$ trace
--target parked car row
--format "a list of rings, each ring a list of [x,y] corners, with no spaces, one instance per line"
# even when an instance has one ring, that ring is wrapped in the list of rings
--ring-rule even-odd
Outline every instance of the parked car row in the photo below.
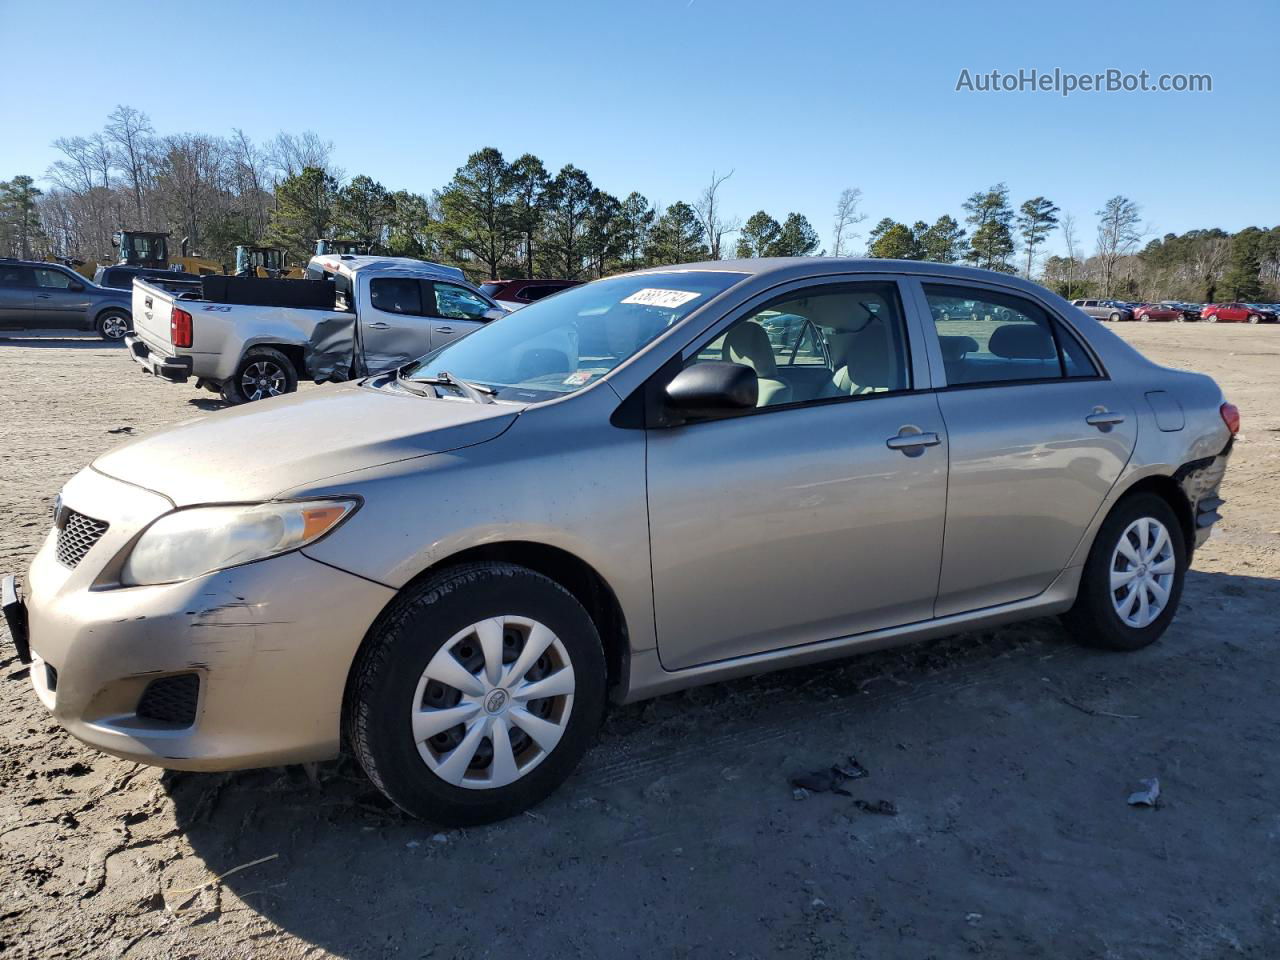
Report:
[[[809,258],[704,263],[644,270],[573,287],[508,315],[440,266],[344,256],[322,262],[327,282],[204,277],[200,294],[169,294],[145,279],[134,280],[137,345],[198,365],[192,344],[230,364],[282,329],[298,331],[300,355],[375,372],[356,381],[186,422],[115,447],[69,481],[56,500],[54,525],[25,578],[0,581],[5,616],[37,697],[63,727],[93,747],[139,762],[202,771],[325,760],[347,745],[377,787],[405,811],[433,821],[467,825],[514,815],[538,802],[566,779],[598,734],[607,701],[631,702],[690,686],[1055,613],[1084,643],[1130,651],[1152,644],[1172,621],[1192,554],[1219,518],[1219,488],[1240,416],[1209,376],[1158,366],[1051,292],[1015,277],[949,265]],[[334,287],[334,304],[242,305],[249,290],[318,291]]]
[[[1231,302],[1227,303],[1197,304],[1175,301],[1162,301],[1154,303],[1138,303],[1109,299],[1075,299],[1071,304],[1094,318],[1116,322],[1125,321],[1226,322],[1271,323],[1280,319],[1280,304]]]

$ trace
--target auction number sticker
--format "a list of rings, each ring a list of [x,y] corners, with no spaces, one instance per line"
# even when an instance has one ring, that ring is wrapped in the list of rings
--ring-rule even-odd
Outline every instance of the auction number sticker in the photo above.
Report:
[[[619,301],[625,304],[634,304],[672,309],[677,308],[700,296],[697,292],[656,288],[644,288]]]

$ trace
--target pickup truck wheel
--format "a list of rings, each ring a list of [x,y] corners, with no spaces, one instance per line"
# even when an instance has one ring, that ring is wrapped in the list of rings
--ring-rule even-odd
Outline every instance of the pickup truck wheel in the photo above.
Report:
[[[1156,494],[1140,493],[1121,500],[1100,527],[1083,572],[1075,604],[1062,618],[1069,630],[1084,644],[1114,650],[1133,651],[1151,644],[1161,636],[1176,613],[1188,561],[1182,526],[1167,502]]]
[[[453,826],[481,824],[516,815],[544,799],[571,773],[598,733],[605,707],[606,669],[599,633],[583,606],[558,583],[529,569],[505,562],[465,564],[445,571],[402,593],[370,631],[352,668],[344,705],[344,737],[369,778],[392,802],[415,817]]]
[[[280,351],[267,347],[255,347],[246,352],[233,378],[223,383],[221,392],[224,400],[230,404],[245,403],[296,391],[298,384],[297,374],[289,360]]]
[[[99,335],[102,339],[112,342],[120,342],[131,329],[130,317],[125,313],[117,311],[109,311],[102,314],[96,322],[96,328]]]

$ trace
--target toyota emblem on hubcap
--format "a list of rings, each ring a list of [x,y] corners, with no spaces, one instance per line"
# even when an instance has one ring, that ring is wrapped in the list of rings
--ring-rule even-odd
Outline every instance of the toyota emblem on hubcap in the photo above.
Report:
[[[486,711],[491,714],[496,714],[501,712],[507,705],[509,697],[506,691],[502,689],[493,690],[485,699],[484,706]]]

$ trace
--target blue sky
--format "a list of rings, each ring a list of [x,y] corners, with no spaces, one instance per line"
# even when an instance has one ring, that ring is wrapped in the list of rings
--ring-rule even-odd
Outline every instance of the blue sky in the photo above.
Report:
[[[493,144],[510,157],[533,151],[553,169],[572,161],[611,193],[638,190],[658,202],[693,201],[713,170],[737,172],[722,190],[727,211],[744,218],[762,207],[779,219],[792,209],[806,214],[829,246],[833,204],[843,187],[858,186],[865,193],[863,233],[883,215],[909,222],[953,214],[971,192],[1005,180],[1015,203],[1042,193],[1076,216],[1091,247],[1095,210],[1117,192],[1139,201],[1151,232],[1280,223],[1280,2],[944,3],[755,3],[721,0],[421,3],[162,3],[97,5],[0,0],[7,77],[0,113],[0,180],[24,172],[41,178],[55,156],[53,138],[96,131],[117,102],[146,111],[158,132],[246,130],[254,139],[310,128],[336,144],[335,160],[348,174],[367,173],[388,186],[426,192],[445,183],[472,150]],[[1213,75],[1213,93],[957,93],[959,71],[1032,68],[1089,73],[1110,68]]]

